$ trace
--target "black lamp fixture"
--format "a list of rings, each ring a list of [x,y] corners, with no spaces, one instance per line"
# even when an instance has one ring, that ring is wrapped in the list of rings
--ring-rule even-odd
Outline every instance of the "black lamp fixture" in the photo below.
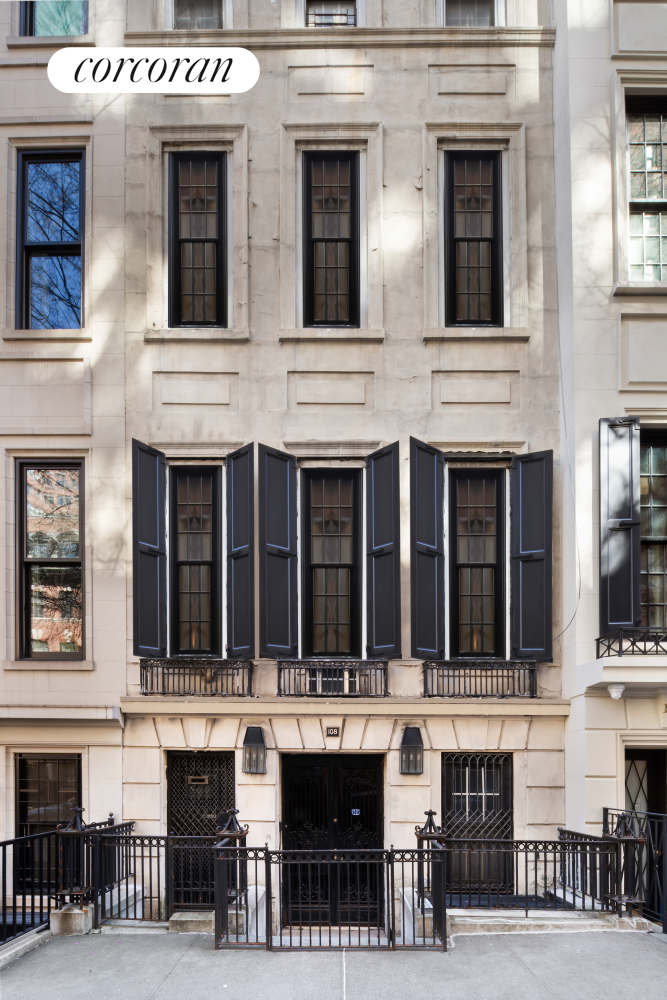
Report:
[[[405,727],[400,750],[400,774],[423,774],[423,743],[419,727]]]
[[[249,726],[246,730],[243,747],[243,772],[253,774],[262,774],[266,773],[266,746],[262,727]]]

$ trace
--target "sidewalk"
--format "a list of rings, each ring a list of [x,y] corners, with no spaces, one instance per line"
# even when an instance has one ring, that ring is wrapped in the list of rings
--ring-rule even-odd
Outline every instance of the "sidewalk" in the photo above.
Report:
[[[73,996],[152,1000],[341,1000],[403,1000],[420,996],[432,1000],[599,1000],[638,995],[644,1000],[664,1000],[667,980],[667,936],[632,932],[598,932],[594,933],[486,935],[457,936],[449,953],[407,953],[331,952],[275,953],[240,951],[214,952],[212,936],[196,934],[110,934],[53,939],[0,972],[0,998],[6,1000],[70,1000]]]

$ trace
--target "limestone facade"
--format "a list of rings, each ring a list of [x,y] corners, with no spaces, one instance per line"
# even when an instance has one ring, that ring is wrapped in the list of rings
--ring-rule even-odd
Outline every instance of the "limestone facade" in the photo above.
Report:
[[[5,539],[2,554],[6,593],[0,702],[5,836],[16,836],[16,755],[80,754],[84,817],[98,821],[110,813],[136,822],[138,832],[167,832],[167,755],[169,751],[234,751],[236,803],[255,843],[280,843],[282,752],[383,754],[384,843],[410,846],[426,808],[440,809],[443,752],[512,754],[514,836],[552,838],[565,819],[565,773],[578,789],[579,733],[588,726],[579,710],[569,723],[569,696],[588,705],[584,690],[564,689],[562,630],[572,611],[574,544],[567,503],[553,503],[553,662],[538,664],[537,699],[424,699],[421,659],[411,658],[409,437],[441,448],[448,468],[508,468],[514,455],[554,450],[554,497],[567,496],[561,447],[555,182],[564,183],[554,166],[554,28],[538,0],[498,2],[495,27],[446,27],[437,0],[359,0],[357,28],[308,29],[296,0],[226,0],[222,31],[173,32],[170,8],[144,1],[90,0],[89,34],[72,42],[107,46],[227,44],[249,47],[261,62],[260,82],[247,94],[224,97],[62,95],[48,84],[45,64],[63,39],[19,37],[19,3],[0,3],[0,196],[7,208],[0,221],[0,252],[5,258],[0,361]],[[276,661],[255,656],[253,698],[148,697],[140,693],[140,663],[133,651],[132,488],[131,440],[162,450],[169,467],[190,462],[224,467],[227,454],[251,441],[296,455],[298,468],[360,468],[375,449],[399,441],[401,656],[389,662],[388,698],[277,698]],[[85,471],[85,652],[82,660],[21,659],[17,638],[17,460],[81,458]],[[18,153],[54,150],[85,150],[82,329],[21,330],[16,314]],[[228,321],[226,327],[169,327],[169,156],[185,150],[227,153]],[[498,151],[502,166],[503,320],[500,326],[445,325],[443,266],[444,156],[456,151]],[[360,327],[306,327],[303,312],[301,160],[311,150],[353,150],[360,156]],[[603,410],[619,406],[615,371],[617,299],[608,299],[604,280],[600,355],[581,360],[591,379],[606,379]],[[241,749],[248,724],[262,726],[267,745],[267,774],[243,774]],[[399,746],[405,725],[419,727],[424,745],[423,775],[399,774]],[[574,359],[566,383],[568,429],[576,412]],[[584,515],[579,520],[582,565],[593,567],[587,531]],[[603,270],[612,261],[610,247],[592,255]],[[610,216],[600,229],[583,225],[581,237],[611,230]],[[572,460],[592,462],[582,439]],[[583,325],[589,313],[573,300],[572,312]],[[597,634],[589,614],[586,651]],[[617,805],[613,781],[601,797]],[[568,85],[561,75],[559,119]],[[578,616],[588,615],[588,583]],[[582,487],[582,503],[591,503],[591,485]],[[338,726],[340,737],[326,737],[327,726]],[[596,148],[595,163],[611,153]]]

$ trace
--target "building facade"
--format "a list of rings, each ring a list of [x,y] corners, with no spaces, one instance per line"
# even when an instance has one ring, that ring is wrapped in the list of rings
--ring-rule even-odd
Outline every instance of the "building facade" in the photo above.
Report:
[[[663,340],[666,269],[662,267],[664,211],[663,155],[667,45],[663,5],[617,2],[555,5],[555,134],[558,222],[559,323],[563,366],[562,450],[563,618],[566,627],[562,656],[564,696],[571,702],[566,729],[567,826],[599,832],[605,804],[665,813],[667,785],[665,775],[667,662],[665,645],[664,547],[662,472],[667,411],[667,354]]]
[[[460,834],[552,839],[565,819],[565,735],[570,705],[563,688],[563,632],[571,605],[572,534],[563,503],[553,107],[554,28],[537,2],[265,0],[169,0],[165,3],[40,2],[0,4],[3,46],[0,180],[7,205],[0,236],[6,263],[2,372],[6,607],[1,703],[6,837],[68,819],[76,803],[95,821],[112,812],[145,833],[213,833],[220,810],[235,805],[253,843],[291,846],[414,846],[414,828],[430,807]],[[65,44],[107,46],[240,45],[256,53],[262,74],[252,91],[227,97],[164,95],[63,95],[45,77],[49,54]]]

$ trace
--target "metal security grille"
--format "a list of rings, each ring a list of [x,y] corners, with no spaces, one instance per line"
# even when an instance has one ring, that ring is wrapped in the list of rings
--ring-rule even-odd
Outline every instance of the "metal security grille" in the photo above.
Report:
[[[625,779],[625,800],[626,810],[646,812],[648,801],[648,761],[635,759],[625,761],[626,774]]]
[[[443,754],[442,791],[444,830],[447,838],[470,838],[511,839],[513,827],[512,788],[512,755]]]
[[[230,752],[218,752],[185,753],[171,752],[168,758],[168,831],[178,836],[211,836],[215,834],[216,817],[223,811],[235,806],[234,754]]]
[[[75,810],[81,803],[80,760],[79,755],[63,757],[23,755],[17,755],[17,837],[54,830],[59,823],[66,825],[72,818]]]

